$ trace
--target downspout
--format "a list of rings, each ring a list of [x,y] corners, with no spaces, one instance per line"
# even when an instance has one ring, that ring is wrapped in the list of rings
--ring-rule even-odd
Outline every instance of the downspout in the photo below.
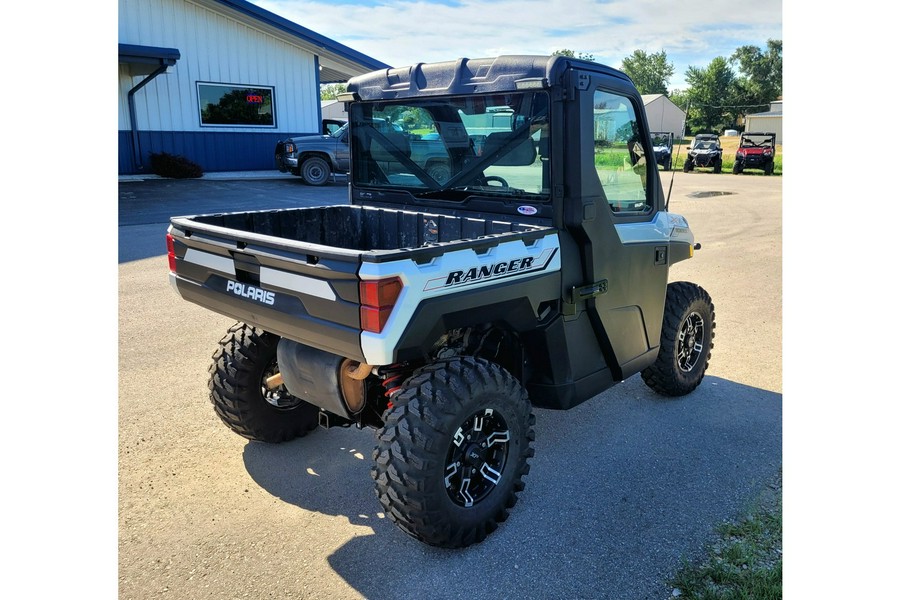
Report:
[[[325,133],[322,128],[321,90],[319,56],[315,54],[314,59],[315,83],[315,93],[317,97],[316,105],[317,109],[317,133],[321,134]]]
[[[137,169],[142,170],[143,166],[141,156],[139,139],[136,122],[136,112],[134,98],[134,94],[156,77],[167,70],[168,65],[162,65],[146,77],[129,91],[127,95],[128,99],[129,117],[131,129],[132,145],[132,158]]]

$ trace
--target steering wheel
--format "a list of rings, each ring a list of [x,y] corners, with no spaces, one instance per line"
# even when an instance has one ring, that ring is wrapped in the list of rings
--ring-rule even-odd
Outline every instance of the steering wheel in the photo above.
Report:
[[[483,183],[488,184],[493,181],[499,182],[501,188],[508,188],[510,187],[508,183],[504,178],[497,176],[487,176],[483,178]]]

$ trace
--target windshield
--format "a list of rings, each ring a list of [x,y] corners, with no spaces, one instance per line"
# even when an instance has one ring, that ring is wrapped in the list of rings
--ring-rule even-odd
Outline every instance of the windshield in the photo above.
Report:
[[[331,132],[327,135],[338,138],[342,136],[349,126],[349,123],[346,123],[339,128]]]
[[[419,197],[436,196],[447,199],[462,200],[472,195],[528,197],[535,200],[549,199],[549,102],[546,92],[519,92],[509,94],[440,98],[418,98],[395,101],[355,103],[351,106],[352,158],[351,174],[354,185],[369,188],[402,190]]]
[[[773,145],[771,137],[765,136],[751,136],[744,135],[741,140],[741,148],[756,147],[767,147]]]

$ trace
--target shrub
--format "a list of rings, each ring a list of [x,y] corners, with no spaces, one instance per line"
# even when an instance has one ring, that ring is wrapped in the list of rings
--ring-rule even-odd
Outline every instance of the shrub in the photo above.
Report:
[[[160,153],[151,153],[150,157],[151,161],[151,168],[154,173],[162,177],[173,178],[197,178],[202,177],[203,172],[201,167],[183,156],[170,154],[164,152]]]

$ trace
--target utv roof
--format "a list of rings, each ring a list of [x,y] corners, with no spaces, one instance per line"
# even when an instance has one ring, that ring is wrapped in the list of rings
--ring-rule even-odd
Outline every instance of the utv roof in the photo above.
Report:
[[[506,55],[493,58],[460,58],[454,61],[422,63],[404,67],[384,69],[351,78],[347,85],[347,100],[373,100],[435,95],[461,95],[504,92],[529,89],[541,89],[560,84],[562,75],[567,70],[574,67],[597,72],[630,81],[627,75],[618,70],[593,62],[560,56]]]

